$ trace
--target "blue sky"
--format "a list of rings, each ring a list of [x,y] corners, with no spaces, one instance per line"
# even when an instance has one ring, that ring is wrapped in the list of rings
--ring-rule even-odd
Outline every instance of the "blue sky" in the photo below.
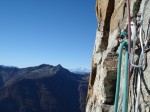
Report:
[[[0,0],[0,65],[14,66],[21,67],[34,66],[39,65],[44,63],[54,65],[60,64],[64,67],[70,69],[81,67],[87,68],[91,68],[91,61],[94,44],[97,24],[95,13],[95,0]]]

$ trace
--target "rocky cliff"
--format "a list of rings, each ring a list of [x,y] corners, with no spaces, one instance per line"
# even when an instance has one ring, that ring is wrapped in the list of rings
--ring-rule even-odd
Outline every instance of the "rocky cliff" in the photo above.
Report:
[[[113,112],[115,93],[116,86],[117,64],[118,53],[113,49],[116,48],[118,40],[117,39],[121,32],[121,30],[126,29],[128,20],[127,17],[128,14],[126,0],[96,0],[96,12],[98,24],[98,27],[96,31],[96,37],[92,61],[92,69],[89,81],[88,95],[87,98],[86,112]],[[150,53],[149,51],[145,53],[146,59],[146,69],[142,71],[141,78],[141,82],[139,106],[139,112],[150,112],[150,74],[149,76],[150,68]],[[130,8],[130,14],[133,20],[137,18],[137,16],[143,12],[143,8],[145,8],[144,14],[143,27],[143,31],[146,36],[148,26],[148,22],[147,22],[150,17],[150,0],[129,0],[131,1]],[[136,94],[137,74],[136,72],[138,70],[134,68],[132,73],[131,75],[129,93],[129,98],[128,111],[133,112],[134,112],[135,106],[135,100],[137,93]],[[122,80],[121,81],[121,88],[123,87]],[[121,79],[123,79],[123,75],[121,75]],[[124,64],[123,62],[122,66],[123,68]],[[121,94],[120,97],[121,99]]]

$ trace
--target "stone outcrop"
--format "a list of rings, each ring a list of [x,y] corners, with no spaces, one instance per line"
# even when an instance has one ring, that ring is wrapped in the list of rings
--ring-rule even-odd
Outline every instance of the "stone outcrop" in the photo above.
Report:
[[[125,4],[125,0],[96,0],[96,12],[98,24],[98,27],[96,33],[96,37],[92,61],[92,68],[90,77],[89,82],[88,94],[87,99],[86,112],[113,112],[116,85],[117,65],[117,60],[118,54],[112,51],[115,46],[117,46],[117,38],[120,33],[121,30],[127,27],[127,5]],[[143,74],[141,76],[141,92],[139,104],[139,112],[149,112],[150,110],[150,74],[149,76],[150,68],[150,52],[147,52],[146,55],[147,66],[145,70],[143,70]],[[131,0],[130,8],[131,16],[136,19],[138,13],[141,13],[144,7],[146,7],[146,9],[144,13],[143,30],[145,32],[147,32],[147,26],[148,28],[147,20],[149,19],[150,15],[150,0]],[[129,94],[129,100],[128,111],[133,112],[135,107],[136,90],[137,78],[136,69],[134,69],[132,74],[131,76]],[[121,75],[121,80],[122,78],[123,80],[123,75]],[[122,67],[123,69],[124,64],[123,62]],[[121,89],[123,87],[121,82]],[[120,81],[123,82],[122,80]]]

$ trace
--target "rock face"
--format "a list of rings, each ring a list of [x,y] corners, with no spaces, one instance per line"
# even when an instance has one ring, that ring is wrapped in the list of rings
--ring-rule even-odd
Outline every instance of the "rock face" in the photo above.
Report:
[[[116,85],[117,65],[117,60],[118,54],[114,52],[112,52],[114,47],[117,46],[117,38],[119,34],[120,36],[120,31],[126,28],[127,26],[127,5],[125,4],[125,0],[96,0],[96,11],[98,23],[98,27],[96,33],[96,37],[92,61],[92,69],[89,81],[88,94],[87,99],[86,112],[113,112]],[[147,66],[145,70],[143,70],[143,74],[141,76],[141,93],[139,103],[139,112],[149,112],[150,110],[150,74],[149,76],[150,68],[150,52],[146,52],[147,61]],[[136,18],[138,13],[142,13],[144,6],[145,8],[143,24],[143,30],[146,34],[148,26],[147,22],[150,17],[150,0],[130,0],[131,2],[130,7],[131,17]],[[131,76],[129,94],[129,100],[128,111],[133,112],[134,112],[135,106],[136,90],[137,78],[136,69],[134,69],[132,74]],[[123,86],[123,75],[121,75],[121,89]],[[124,62],[121,67],[124,68]],[[121,94],[120,97],[121,99]]]
[[[30,67],[21,69],[12,67],[8,67],[0,66],[0,112],[84,112],[85,110],[85,106],[87,93],[88,85],[88,76],[90,75],[81,75],[72,73],[60,65],[54,66],[44,64],[39,66],[34,67]]]

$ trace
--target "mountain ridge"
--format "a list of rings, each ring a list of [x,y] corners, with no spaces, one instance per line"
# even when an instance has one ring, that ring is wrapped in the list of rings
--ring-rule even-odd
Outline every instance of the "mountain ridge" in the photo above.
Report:
[[[44,64],[37,66],[33,67],[21,68],[10,68],[5,67],[0,69],[0,81],[1,83],[1,79],[8,79],[3,81],[2,85],[3,84],[0,88],[0,111],[6,112],[10,112],[10,108],[12,112],[16,112],[20,110],[20,109],[24,112],[46,112],[50,111],[55,112],[84,112],[85,110],[85,101],[87,92],[88,80],[87,76],[80,75],[75,74],[64,68],[60,65],[54,66],[46,64]],[[5,78],[5,75],[7,75],[7,78]],[[8,74],[11,73],[13,74]],[[10,107],[11,104],[11,109]]]

